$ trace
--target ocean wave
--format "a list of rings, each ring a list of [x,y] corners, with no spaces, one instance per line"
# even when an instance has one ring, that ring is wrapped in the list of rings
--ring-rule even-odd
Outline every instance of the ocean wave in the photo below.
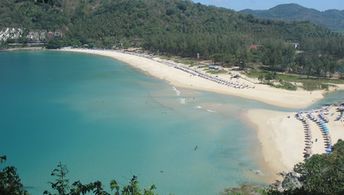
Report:
[[[180,103],[182,104],[186,104],[186,99],[184,98],[180,98]]]
[[[180,96],[181,95],[181,91],[180,91],[175,87],[173,86],[172,88],[176,93],[177,96]]]

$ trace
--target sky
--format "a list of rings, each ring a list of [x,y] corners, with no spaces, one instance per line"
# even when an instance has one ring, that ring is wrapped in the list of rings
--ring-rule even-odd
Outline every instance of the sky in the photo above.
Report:
[[[268,9],[280,4],[292,3],[296,3],[305,7],[312,8],[322,11],[330,9],[335,9],[344,10],[344,0],[192,0],[195,2],[201,2],[199,3],[210,5],[208,4],[215,5],[220,7],[224,7],[236,10],[237,11],[245,9]]]

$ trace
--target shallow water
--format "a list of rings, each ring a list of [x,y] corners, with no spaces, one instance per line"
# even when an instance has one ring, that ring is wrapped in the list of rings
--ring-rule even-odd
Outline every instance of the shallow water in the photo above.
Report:
[[[258,161],[259,155],[256,151],[257,142],[254,131],[241,118],[241,114],[249,108],[262,108],[278,110],[285,110],[254,101],[202,92],[175,88],[162,81],[154,79],[120,62],[107,58],[88,55],[44,51],[29,52],[0,52],[0,132],[1,136],[0,153],[8,155],[7,163],[16,166],[25,186],[34,194],[39,194],[48,188],[48,181],[52,180],[50,173],[59,161],[68,165],[70,181],[79,179],[83,182],[101,180],[107,185],[110,180],[115,178],[122,184],[127,183],[132,175],[137,175],[142,186],[156,184],[159,194],[215,194],[227,187],[246,182],[258,182],[250,170],[259,169]],[[341,92],[340,95],[329,96],[331,101],[342,96]]]
[[[337,104],[344,103],[344,90],[339,90],[341,91],[337,91],[330,93],[326,94],[324,99],[321,100],[308,107],[308,109],[319,108],[319,106],[321,106],[327,104]]]

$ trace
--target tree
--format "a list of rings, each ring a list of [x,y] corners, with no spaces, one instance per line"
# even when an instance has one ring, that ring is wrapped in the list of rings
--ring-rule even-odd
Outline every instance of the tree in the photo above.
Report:
[[[310,158],[305,160],[305,161],[294,166],[294,172],[300,175],[299,180],[303,186],[301,188],[289,190],[287,189],[283,194],[320,194],[329,195],[340,194],[344,194],[344,141],[340,140],[333,146],[333,152],[330,154],[314,155]],[[269,191],[272,194],[282,194],[275,190]]]
[[[344,194],[344,141],[340,140],[334,147],[333,153],[329,155],[326,154],[322,155],[314,155],[303,163],[297,164],[294,169],[296,172],[301,174],[301,181],[303,185],[304,190],[310,192],[315,192],[323,194]]]
[[[289,44],[282,42],[284,41],[278,40],[268,40],[260,50],[262,53],[262,57],[261,62],[262,60],[263,64],[268,65],[271,70],[276,71],[281,71],[290,70],[290,69],[293,65],[295,61],[295,49]]]
[[[13,195],[25,195],[29,193],[25,190],[20,178],[17,173],[17,171],[15,167],[11,166],[7,166],[0,170],[0,194],[8,195],[6,194]],[[6,161],[8,157],[0,155],[0,165]]]
[[[242,50],[238,50],[236,56],[236,63],[239,67],[242,71],[243,70],[247,67],[248,57],[248,53],[246,49],[240,49]]]
[[[120,194],[119,189],[120,191],[120,187],[116,180],[112,180],[110,183],[110,187],[111,191],[116,190],[115,195],[119,195]]]
[[[52,171],[51,176],[57,177],[56,178],[54,182],[48,182],[51,184],[51,188],[57,191],[59,195],[66,195],[70,187],[69,185],[69,181],[66,176],[68,173],[69,172],[66,165],[64,165],[60,162],[59,162],[56,168]],[[43,193],[47,194],[51,194],[46,191]]]
[[[107,195],[111,194],[104,190],[102,182],[100,181],[91,182],[87,184],[83,184],[79,181],[73,182],[72,185],[69,185],[69,181],[67,178],[68,170],[66,166],[59,162],[56,168],[52,171],[51,176],[54,176],[56,178],[54,182],[50,182],[52,190],[57,193],[52,193],[48,191],[45,191],[44,194],[49,195],[55,194],[62,195],[78,195],[82,194],[82,195],[90,193],[97,195]],[[114,194],[117,195],[155,195],[154,190],[156,189],[155,185],[150,186],[148,189],[144,189],[142,194],[139,184],[137,176],[133,176],[128,185],[122,187],[122,191],[120,186],[116,180],[110,181],[110,187],[111,191],[115,191]]]

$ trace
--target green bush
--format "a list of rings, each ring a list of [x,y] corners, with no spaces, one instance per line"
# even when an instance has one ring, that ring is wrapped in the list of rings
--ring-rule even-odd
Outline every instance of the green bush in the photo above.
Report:
[[[313,80],[304,80],[302,83],[304,89],[308,91],[311,91],[323,89],[322,84],[321,82]]]
[[[328,154],[315,154],[310,158],[305,160],[305,161],[294,166],[294,172],[300,174],[299,180],[303,186],[300,188],[285,191],[283,193],[276,190],[270,190],[268,194],[308,194],[337,195],[344,194],[344,141],[340,140],[334,145],[332,153]]]
[[[17,195],[23,195],[28,194],[23,185],[19,176],[18,176],[16,168],[12,166],[7,166],[1,169],[0,170],[0,194]],[[0,165],[6,161],[6,156],[1,156],[0,154]]]
[[[293,85],[292,83],[288,82],[281,81],[281,84],[279,85],[275,85],[275,87],[284,89],[289,90],[297,90],[297,86]]]

